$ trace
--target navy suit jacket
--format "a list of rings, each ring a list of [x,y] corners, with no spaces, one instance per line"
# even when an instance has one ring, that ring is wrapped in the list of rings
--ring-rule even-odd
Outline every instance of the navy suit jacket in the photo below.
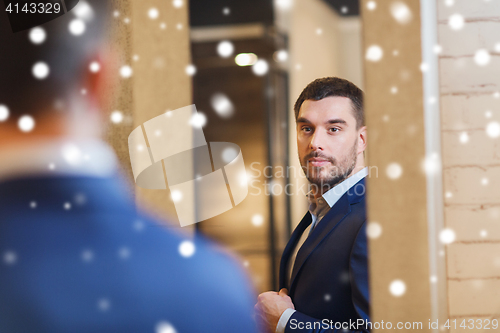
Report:
[[[181,256],[179,246],[188,237],[175,234],[146,217],[137,215],[133,201],[124,195],[124,189],[118,180],[81,177],[62,177],[58,178],[38,178],[13,180],[0,183],[0,333],[81,333],[214,332],[238,332],[253,333],[257,331],[252,316],[255,299],[248,280],[234,260],[206,240],[196,236],[193,240],[195,252],[190,256]],[[36,208],[30,207],[30,202],[36,202]]]
[[[338,329],[343,322],[343,328],[351,332],[366,331],[363,325],[353,326],[358,320],[369,320],[369,300],[366,225],[365,180],[362,179],[340,198],[313,230],[297,254],[289,286],[286,282],[287,266],[290,257],[303,232],[312,221],[309,211],[304,217],[292,234],[281,258],[280,271],[280,289],[286,287],[297,311],[290,318],[284,332],[331,332],[342,331],[334,328],[336,322]]]

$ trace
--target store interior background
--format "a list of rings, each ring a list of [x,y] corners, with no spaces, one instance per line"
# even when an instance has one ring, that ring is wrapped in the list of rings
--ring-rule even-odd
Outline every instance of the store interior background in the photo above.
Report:
[[[144,190],[133,184],[127,141],[128,134],[136,127],[161,114],[193,103],[208,117],[204,132],[207,141],[235,142],[241,148],[251,183],[248,197],[232,210],[181,231],[202,233],[235,252],[252,279],[256,292],[275,290],[280,256],[292,230],[307,210],[307,200],[299,190],[307,183],[301,175],[297,157],[293,108],[296,98],[307,84],[318,77],[339,76],[352,81],[365,91],[365,114],[368,127],[368,164],[378,168],[378,173],[369,179],[368,204],[369,222],[382,232],[369,240],[371,303],[374,321],[427,321],[431,319],[492,319],[500,317],[500,209],[500,156],[498,152],[500,132],[500,74],[498,27],[500,20],[500,1],[439,0],[433,1],[314,0],[190,1],[148,1],[114,0],[115,15],[112,24],[113,44],[119,51],[120,65],[132,65],[134,75],[121,80],[117,90],[108,89],[115,99],[106,110],[120,110],[124,116],[122,124],[110,124],[106,136],[116,152],[140,207],[166,222],[165,227],[180,230],[169,190]],[[256,75],[250,66],[238,66],[234,58],[241,53],[253,53],[270,66],[264,75]],[[264,167],[272,167],[273,173],[288,166],[296,172],[287,177],[265,178]],[[213,105],[214,96],[227,108],[228,99],[234,107],[231,117],[221,116]],[[229,40],[235,49],[226,59],[217,53],[219,42]],[[288,185],[292,195],[276,192],[266,196],[266,183],[276,190]],[[389,289],[395,281],[405,283],[404,293],[396,295]],[[151,8],[157,8],[160,16],[153,20],[148,14]],[[370,51],[375,45],[384,52],[377,58]],[[424,32],[423,26],[430,28],[432,40]],[[430,54],[431,63],[424,63],[424,54]],[[452,237],[439,238],[443,231]],[[430,157],[432,169],[425,169]],[[394,4],[405,10],[394,11]]]

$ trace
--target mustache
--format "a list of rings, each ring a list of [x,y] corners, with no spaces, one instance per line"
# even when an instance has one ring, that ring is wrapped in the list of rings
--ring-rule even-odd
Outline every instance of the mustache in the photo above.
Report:
[[[335,158],[332,157],[324,154],[318,151],[312,151],[312,152],[308,154],[303,158],[304,164],[306,163],[308,159],[315,158],[321,158],[326,160],[332,163],[333,164],[335,164]]]

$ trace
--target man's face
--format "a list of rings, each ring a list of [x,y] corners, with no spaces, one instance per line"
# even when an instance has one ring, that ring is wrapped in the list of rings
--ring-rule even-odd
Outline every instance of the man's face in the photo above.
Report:
[[[358,155],[364,151],[364,143],[358,145],[358,139],[364,128],[356,129],[356,120],[353,115],[352,104],[350,98],[334,96],[325,98],[319,101],[307,100],[302,104],[297,119],[297,142],[300,162],[308,180],[320,189],[332,187],[349,177],[356,165]]]

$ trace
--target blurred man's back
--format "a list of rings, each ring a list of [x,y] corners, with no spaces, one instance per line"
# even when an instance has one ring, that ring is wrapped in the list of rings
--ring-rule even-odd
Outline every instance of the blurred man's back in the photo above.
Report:
[[[161,333],[188,332],[256,332],[251,316],[254,302],[248,281],[237,264],[213,245],[199,237],[192,238],[171,232],[135,210],[135,205],[117,176],[117,167],[113,151],[93,134],[81,129],[100,127],[97,112],[89,109],[99,103],[98,82],[105,79],[106,65],[102,60],[100,73],[88,71],[89,63],[95,58],[103,41],[100,37],[106,11],[105,0],[88,1],[95,14],[84,33],[77,38],[67,29],[72,19],[69,14],[43,25],[46,41],[41,45],[30,41],[29,31],[12,34],[5,17],[0,20],[0,178],[0,333],[41,332],[53,333],[82,332],[157,332]],[[33,67],[41,61],[50,69],[49,73],[37,72]],[[80,94],[82,82],[86,82],[87,95]],[[79,128],[68,126],[77,123]]]
[[[41,177],[28,179],[17,179],[0,183],[0,246],[3,261],[0,266],[0,332],[155,332],[155,326],[170,323],[177,331],[161,330],[156,332],[253,332],[250,318],[253,302],[242,274],[226,256],[211,249],[208,243],[200,239],[188,240],[168,232],[148,219],[136,215],[131,201],[124,197],[116,180],[90,177]]]

